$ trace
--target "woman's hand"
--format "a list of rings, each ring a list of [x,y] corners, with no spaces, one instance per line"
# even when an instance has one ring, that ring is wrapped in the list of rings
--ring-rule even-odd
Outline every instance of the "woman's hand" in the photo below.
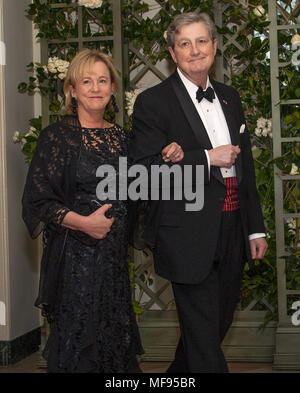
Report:
[[[184,155],[183,151],[180,145],[179,146],[176,142],[172,142],[172,143],[166,146],[162,151],[162,157],[165,162],[170,162],[175,163],[180,161],[183,159]]]
[[[105,204],[94,212],[87,216],[83,216],[72,211],[68,212],[65,216],[62,225],[73,230],[79,230],[96,239],[101,239],[105,238],[111,227],[114,221],[114,218],[106,218],[105,213],[111,208],[112,204]]]
[[[110,229],[114,221],[114,218],[107,218],[104,213],[110,209],[112,205],[108,204],[105,204],[88,216],[86,218],[85,228],[84,232],[90,236],[96,239],[101,239],[105,238],[108,232],[110,232]]]

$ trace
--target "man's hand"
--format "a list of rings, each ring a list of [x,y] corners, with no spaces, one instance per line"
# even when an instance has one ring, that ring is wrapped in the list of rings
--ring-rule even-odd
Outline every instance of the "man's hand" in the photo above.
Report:
[[[234,164],[236,160],[237,156],[240,152],[241,151],[239,147],[240,146],[234,146],[230,144],[231,145],[223,145],[213,149],[209,150],[208,151],[209,156],[210,160],[210,165],[216,166],[219,167],[231,168]]]
[[[260,237],[262,238],[257,238],[250,240],[250,246],[252,259],[263,259],[263,258],[268,247],[268,245],[264,237]]]

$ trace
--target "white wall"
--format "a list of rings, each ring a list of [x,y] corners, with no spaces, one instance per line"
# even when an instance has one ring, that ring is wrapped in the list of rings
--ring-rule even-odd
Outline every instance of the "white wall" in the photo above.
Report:
[[[2,4],[2,35],[1,39],[6,45],[6,64],[2,69],[3,74],[2,85],[2,100],[4,105],[1,122],[0,139],[2,150],[0,150],[0,177],[2,188],[0,206],[0,248],[2,245],[0,265],[0,301],[4,302],[6,307],[6,326],[0,326],[0,341],[10,341],[36,328],[40,325],[39,311],[32,305],[37,295],[39,266],[37,249],[38,241],[33,242],[29,237],[21,216],[21,199],[25,180],[28,167],[20,150],[20,146],[12,143],[13,134],[17,130],[24,133],[29,127],[28,120],[34,116],[34,98],[27,95],[18,93],[17,87],[19,82],[28,80],[29,75],[26,71],[26,65],[33,61],[32,22],[25,17],[25,10],[29,5],[29,0],[0,0]]]

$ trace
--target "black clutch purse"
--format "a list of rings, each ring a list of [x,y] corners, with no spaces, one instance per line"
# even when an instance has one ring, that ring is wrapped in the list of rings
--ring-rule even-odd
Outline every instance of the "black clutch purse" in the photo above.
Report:
[[[100,203],[99,201],[94,199],[95,200],[86,201],[78,200],[75,204],[73,210],[74,211],[79,214],[85,216],[87,216],[91,214],[102,206],[106,203],[110,203],[108,201],[104,203]],[[88,235],[81,231],[74,230],[70,230],[69,233],[70,236],[73,237],[79,241],[83,244],[89,246],[95,246],[102,240],[100,239],[96,239]],[[112,216],[112,208],[104,214],[107,218],[111,218]]]

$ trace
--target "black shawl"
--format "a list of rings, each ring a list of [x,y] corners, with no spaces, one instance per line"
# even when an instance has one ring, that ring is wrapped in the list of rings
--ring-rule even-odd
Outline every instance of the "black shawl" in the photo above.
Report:
[[[65,216],[73,208],[75,193],[76,169],[82,141],[81,134],[81,127],[77,117],[67,116],[61,121],[50,125],[41,131],[28,173],[24,190],[22,201],[23,208],[22,215],[32,238],[36,238],[43,230],[43,252],[41,266],[39,292],[35,305],[42,309],[42,313],[50,322],[54,315],[57,296],[60,271],[65,242],[68,235],[68,230],[60,225]]]

